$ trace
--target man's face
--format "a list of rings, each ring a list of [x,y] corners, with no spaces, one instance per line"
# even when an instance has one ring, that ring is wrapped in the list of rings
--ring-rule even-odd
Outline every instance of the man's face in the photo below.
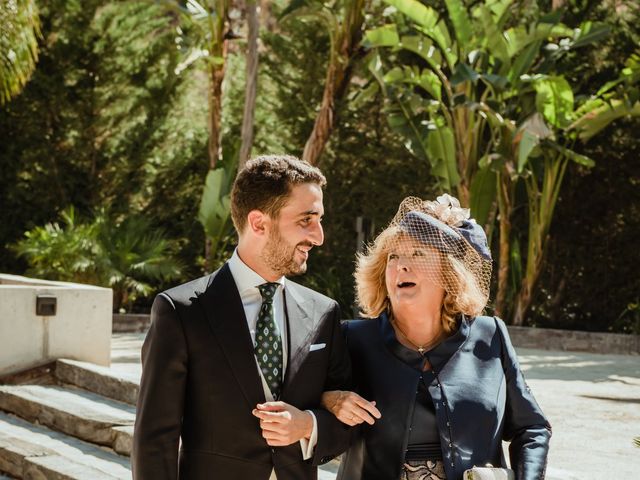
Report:
[[[321,221],[324,213],[322,188],[318,185],[313,183],[305,183],[293,187],[285,205],[281,209],[277,218],[273,219],[267,242],[263,250],[262,255],[264,262],[272,271],[280,276],[289,276],[302,274],[306,272],[309,253],[312,247],[323,243],[324,237]]]

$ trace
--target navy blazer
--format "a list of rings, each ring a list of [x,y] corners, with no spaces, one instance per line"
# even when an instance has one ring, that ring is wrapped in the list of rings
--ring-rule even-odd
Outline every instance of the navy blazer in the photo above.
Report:
[[[477,317],[471,320],[462,317],[458,331],[426,354],[436,375],[428,387],[434,404],[447,480],[461,480],[465,469],[490,463],[494,466],[506,466],[502,453],[502,440],[510,441],[510,462],[518,480],[544,479],[551,427],[526,384],[504,322],[494,317]],[[343,460],[338,476],[338,480],[395,480],[399,478],[407,447],[418,385],[422,375],[420,368],[410,365],[402,355],[395,333],[385,314],[375,320],[353,320],[343,324],[358,393],[368,400],[375,400],[382,416],[372,427],[364,423]]]

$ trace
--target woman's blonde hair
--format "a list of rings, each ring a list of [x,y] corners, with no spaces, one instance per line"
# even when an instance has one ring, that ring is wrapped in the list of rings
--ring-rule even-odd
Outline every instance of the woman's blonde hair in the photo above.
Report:
[[[391,306],[386,287],[385,276],[388,255],[390,247],[397,242],[398,237],[406,235],[398,226],[392,225],[379,234],[373,243],[367,246],[365,253],[358,254],[355,273],[357,301],[363,316],[369,318],[375,318],[384,312],[391,312]],[[473,317],[481,314],[486,305],[487,299],[478,285],[473,274],[467,270],[462,262],[449,254],[445,254],[434,248],[439,255],[441,268],[447,270],[448,275],[442,275],[442,285],[445,291],[441,313],[441,319],[445,332],[450,333],[457,328],[456,317],[461,314]]]

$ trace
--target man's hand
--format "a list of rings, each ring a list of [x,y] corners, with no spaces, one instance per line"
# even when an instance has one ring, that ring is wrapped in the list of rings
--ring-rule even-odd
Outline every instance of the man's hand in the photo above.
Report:
[[[303,438],[310,438],[313,428],[313,418],[311,413],[302,411],[291,405],[281,401],[275,401],[258,404],[256,409],[252,410],[252,414],[260,419],[260,426],[262,430],[262,435],[270,446],[286,446],[294,443]]]
[[[376,407],[376,401],[367,401],[355,392],[334,390],[336,391],[327,391],[322,394],[321,405],[335,415],[340,421],[350,426],[354,426],[365,422],[373,426],[376,419],[381,418],[381,413]]]

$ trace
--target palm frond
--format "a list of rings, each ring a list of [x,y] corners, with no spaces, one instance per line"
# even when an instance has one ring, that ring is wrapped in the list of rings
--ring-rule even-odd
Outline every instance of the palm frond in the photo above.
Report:
[[[38,57],[38,48],[37,41],[41,36],[38,12],[35,0],[16,0],[14,1],[3,1],[0,8],[0,59],[0,105],[4,104],[19,93],[27,82],[34,70]]]

